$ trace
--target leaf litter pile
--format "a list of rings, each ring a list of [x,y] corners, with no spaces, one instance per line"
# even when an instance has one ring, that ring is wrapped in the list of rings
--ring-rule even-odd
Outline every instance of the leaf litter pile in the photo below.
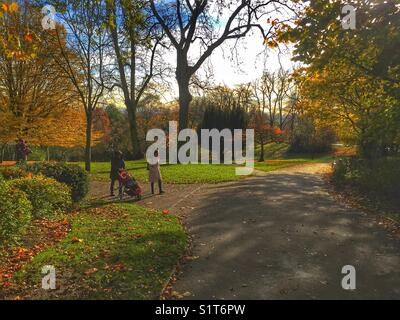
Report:
[[[12,280],[15,272],[19,270],[25,264],[32,260],[33,257],[46,248],[56,243],[65,237],[70,230],[68,219],[64,217],[64,219],[56,221],[43,219],[33,221],[30,227],[21,242],[23,246],[10,247],[2,250],[0,257],[0,298],[4,298],[11,289],[13,285]]]
[[[182,226],[174,216],[132,204],[120,204],[82,210],[63,220],[55,222],[41,221],[36,229],[31,230],[23,247],[14,248],[1,259],[3,288],[0,298],[13,299],[156,299],[169,279],[171,272],[184,253],[187,243],[187,237]],[[54,266],[56,273],[56,290],[42,290],[42,279],[46,274],[41,274],[42,268],[47,265]]]

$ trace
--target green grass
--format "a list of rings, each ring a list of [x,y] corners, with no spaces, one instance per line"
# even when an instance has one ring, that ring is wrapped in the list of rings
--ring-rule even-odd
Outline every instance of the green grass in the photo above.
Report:
[[[289,144],[285,143],[269,143],[264,146],[264,158],[267,160],[284,160],[282,161],[288,160],[296,162],[313,163],[329,162],[333,160],[333,156],[331,154],[317,155],[313,158],[310,154],[292,154],[288,153]],[[260,156],[261,150],[261,146],[257,145],[255,148],[255,159],[258,160]]]
[[[289,147],[289,144],[285,143],[269,143],[265,145],[264,146],[264,158],[267,159],[283,159],[287,157],[287,151]],[[260,157],[261,149],[261,145],[257,144],[255,147],[255,159],[257,159]]]
[[[304,159],[295,159],[293,160],[269,160],[262,162],[255,162],[255,169],[267,172],[283,168],[306,163],[309,163],[309,161]]]
[[[325,155],[317,155],[313,158],[310,154],[289,154],[288,151],[289,145],[285,143],[269,143],[264,146],[264,158],[267,159],[263,162],[255,161],[255,169],[267,172],[291,166],[303,164],[308,163],[324,163],[333,161],[333,156],[329,154]],[[255,160],[259,159],[260,155],[261,149],[260,145],[257,145],[255,151]]]
[[[120,204],[85,210],[70,218],[71,227],[72,231],[59,243],[35,256],[22,270],[14,275],[18,285],[33,290],[32,298],[47,299],[157,299],[172,270],[184,253],[187,243],[187,238],[182,226],[174,216],[165,215],[158,211],[148,209],[132,204]],[[62,285],[64,292],[53,291],[46,291],[40,288],[41,278],[41,268],[46,265],[53,265],[56,269],[57,283]]]
[[[235,172],[235,165],[199,164],[194,164],[182,165],[179,164],[175,165],[165,165],[161,166],[161,170],[164,182],[169,183],[181,184],[204,183],[216,183],[234,181],[242,178],[245,176],[237,176]],[[265,146],[265,163],[256,162],[255,168],[260,170],[267,171],[303,163],[322,162],[328,162],[332,160],[332,156],[328,155],[320,156],[316,156],[313,160],[310,155],[293,155],[287,154],[288,144],[282,143],[270,143]],[[143,183],[148,183],[148,174],[147,165],[145,160],[139,160],[137,161],[126,161],[127,170],[138,180]],[[90,174],[92,179],[96,180],[105,181],[109,181],[110,162],[92,162],[92,169]],[[259,157],[260,146],[257,146],[255,152],[256,161]],[[80,162],[78,164],[84,168],[84,163]],[[279,160],[277,163],[269,160]]]
[[[235,174],[235,165],[196,164],[178,165],[165,165],[161,166],[161,172],[163,177],[163,181],[167,183],[185,184],[186,183],[217,183],[237,180],[241,178]],[[136,179],[143,183],[148,182],[148,172],[145,160],[141,160],[137,161],[126,161],[126,168]],[[110,164],[109,162],[92,162],[91,178],[95,180],[109,181]],[[84,167],[84,163],[77,163],[81,166]]]

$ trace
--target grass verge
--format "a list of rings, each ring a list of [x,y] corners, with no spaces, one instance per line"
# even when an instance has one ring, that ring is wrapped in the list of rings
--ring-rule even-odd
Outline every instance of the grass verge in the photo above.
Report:
[[[262,171],[267,172],[279,169],[302,164],[311,162],[306,160],[300,159],[296,159],[298,160],[269,160],[262,162],[255,162],[255,169]]]
[[[235,165],[230,165],[202,164],[174,165],[162,165],[161,170],[164,182],[169,183],[183,184],[200,183],[217,183],[237,180],[242,177],[235,175]],[[140,160],[136,161],[126,161],[126,168],[137,180],[143,183],[148,182],[148,172],[145,160]],[[108,162],[94,162],[92,165],[91,178],[98,181],[109,181],[110,163]],[[83,167],[84,163],[77,163]]]
[[[182,226],[176,217],[132,204],[120,204],[86,209],[69,218],[71,232],[62,240],[55,245],[34,256],[32,260],[14,275],[15,286],[20,290],[25,299],[133,299],[137,300],[148,299],[157,299],[171,272],[183,254],[187,244],[187,237]],[[57,281],[57,289],[48,291],[41,289],[42,269],[46,265],[55,266]]]

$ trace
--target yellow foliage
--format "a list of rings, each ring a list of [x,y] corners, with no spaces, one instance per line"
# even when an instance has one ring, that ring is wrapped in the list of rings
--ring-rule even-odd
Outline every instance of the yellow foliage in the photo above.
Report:
[[[9,4],[5,3],[2,4],[2,10],[5,12],[15,13],[19,11],[19,7],[17,3],[15,2],[13,2]]]
[[[0,19],[0,142],[14,142],[19,138],[25,139],[32,145],[73,147],[72,146],[84,146],[86,133],[86,119],[82,106],[78,104],[72,84],[65,76],[57,61],[60,54],[57,45],[48,31],[43,30],[40,21],[40,10],[28,7],[28,15],[16,14],[10,19]],[[19,12],[18,3],[3,4],[0,10],[4,16]],[[101,135],[98,131],[93,133],[93,144],[97,141]]]

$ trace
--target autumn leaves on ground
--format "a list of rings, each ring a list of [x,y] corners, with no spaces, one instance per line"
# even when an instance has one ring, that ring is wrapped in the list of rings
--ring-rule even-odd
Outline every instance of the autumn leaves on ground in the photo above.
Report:
[[[2,252],[0,263],[1,298],[14,299],[158,299],[162,289],[168,280],[171,272],[183,254],[186,247],[186,235],[177,218],[162,212],[148,209],[132,204],[106,205],[95,208],[83,208],[72,211],[63,216],[53,220],[43,219],[33,220],[22,239],[15,245]],[[45,291],[42,287],[42,268],[49,265],[56,268],[57,290]]]
[[[153,210],[147,210],[133,204],[109,206],[81,210],[73,213],[58,223],[36,222],[46,224],[47,234],[32,233],[28,248],[18,248],[17,254],[12,254],[13,264],[9,264],[10,268],[18,267],[18,261],[25,261],[24,266],[16,272],[8,270],[13,277],[9,281],[9,290],[2,290],[2,296],[7,298],[42,299],[157,299],[171,272],[185,249],[186,243],[186,236],[182,228],[175,218]],[[46,265],[55,266],[59,290],[50,291],[43,290],[41,280],[43,275],[39,272]],[[40,253],[40,248],[47,247]]]

